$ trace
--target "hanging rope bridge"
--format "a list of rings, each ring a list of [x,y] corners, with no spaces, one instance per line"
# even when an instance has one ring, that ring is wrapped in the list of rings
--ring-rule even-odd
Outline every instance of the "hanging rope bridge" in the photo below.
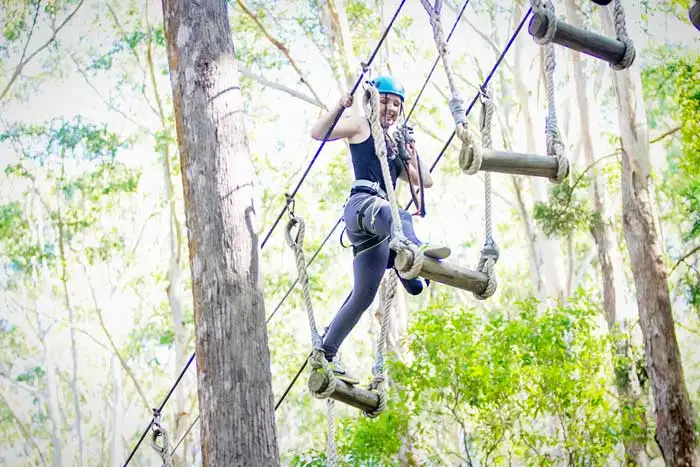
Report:
[[[556,159],[557,165],[550,179],[558,183],[568,175],[568,161],[562,156],[563,146],[558,134],[553,86],[554,60],[553,42],[602,59],[603,52],[591,53],[592,46],[575,48],[556,36],[563,30],[569,33],[570,26],[556,19],[553,4],[548,0],[530,0],[531,6],[511,36],[474,97],[465,109],[451,75],[447,54],[447,46],[469,2],[465,1],[446,39],[443,40],[439,17],[441,1],[436,1],[434,7],[426,0],[420,0],[430,17],[436,43],[439,52],[412,107],[406,117],[406,124],[412,115],[440,60],[444,66],[452,94],[450,105],[456,126],[428,170],[432,173],[456,135],[462,140],[463,148],[460,154],[460,164],[465,173],[475,173],[480,169],[485,171],[485,245],[478,269],[492,272],[495,259],[489,258],[487,247],[496,245],[492,239],[489,167],[483,152],[478,156],[480,168],[474,168],[474,154],[491,147],[490,122],[492,110],[488,85],[528,19],[532,15],[529,31],[537,43],[545,47],[545,75],[547,92],[548,114],[546,130],[548,155]],[[343,220],[341,215],[307,263],[303,257],[303,222],[293,215],[293,201],[345,109],[340,109],[316,152],[261,244],[262,251],[286,211],[290,213],[287,235],[288,244],[295,249],[299,274],[265,322],[268,324],[299,282],[304,286],[304,298],[312,329],[312,346],[314,350],[309,354],[275,406],[275,410],[280,406],[309,362],[322,370],[326,360],[317,358],[321,340],[315,329],[306,269],[313,262]],[[159,407],[153,409],[153,417],[123,465],[128,465],[148,433],[152,430],[152,446],[161,457],[165,466],[171,465],[171,457],[198,421],[199,414],[171,450],[166,430],[160,424],[161,413],[196,356],[194,352]],[[614,0],[615,20],[617,40],[625,49],[609,61],[615,70],[628,68],[634,60],[634,48],[627,35],[620,0]],[[408,278],[419,275],[422,264],[419,254],[404,237],[397,219],[393,219],[392,245],[395,250],[410,249],[413,262],[398,272]],[[481,98],[484,105],[481,126],[482,141],[480,148],[468,132],[466,121],[475,104]],[[406,2],[402,0],[361,72],[351,91],[354,95]],[[382,329],[372,385],[375,392],[383,383],[383,342],[381,335],[385,336],[390,300],[382,314]],[[328,404],[329,436],[327,451],[331,465],[335,465],[335,455],[333,413],[333,400],[327,396],[333,391],[326,388],[323,395]],[[547,19],[546,32],[539,38],[537,28],[532,25],[543,17]],[[487,289],[474,295],[482,299],[491,295],[495,289],[495,284],[488,283]],[[391,189],[392,218],[398,217],[395,195]],[[397,278],[392,275],[388,297],[394,297]],[[386,154],[381,159],[381,152],[386,150],[386,146],[377,144],[376,148],[384,170]],[[381,409],[365,415],[375,416],[386,407],[386,399],[380,401]],[[290,235],[293,224],[300,227],[295,241]],[[473,158],[468,164],[462,164],[462,152]],[[374,94],[374,108],[378,107],[378,95]],[[413,199],[406,205],[405,210],[413,203]],[[490,171],[516,172],[496,169]],[[371,105],[367,113],[372,114]]]

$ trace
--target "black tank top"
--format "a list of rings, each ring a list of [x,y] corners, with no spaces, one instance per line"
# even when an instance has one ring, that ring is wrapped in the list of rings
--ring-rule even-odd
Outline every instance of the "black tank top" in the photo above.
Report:
[[[376,153],[374,146],[374,139],[371,134],[364,142],[349,145],[351,153],[355,177],[356,180],[362,179],[380,183],[381,188],[386,192],[387,191],[382,173],[380,161]],[[387,140],[387,153],[388,163],[391,175],[392,185],[395,189],[397,179],[403,169],[403,167],[399,157],[396,157]]]

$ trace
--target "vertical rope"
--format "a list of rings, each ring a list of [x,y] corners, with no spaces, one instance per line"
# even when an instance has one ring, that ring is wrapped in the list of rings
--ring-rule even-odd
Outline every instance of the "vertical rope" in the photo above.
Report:
[[[288,245],[294,250],[299,281],[302,285],[304,301],[310,326],[312,344],[313,348],[309,361],[312,371],[321,371],[325,373],[329,383],[323,391],[311,392],[314,398],[327,400],[327,420],[328,428],[327,455],[328,465],[334,467],[336,463],[334,408],[334,401],[328,397],[335,391],[337,381],[328,367],[322,347],[322,338],[318,332],[314,316],[308,277],[307,266],[303,250],[303,244],[305,232],[305,224],[303,220],[297,217],[290,210],[290,219],[285,230],[285,234]],[[297,236],[293,238],[291,232],[295,225],[298,225]]]
[[[466,174],[471,175],[477,173],[480,169],[483,158],[483,149],[467,126],[465,104],[460,95],[455,82],[449,58],[447,43],[444,39],[440,16],[442,0],[436,0],[434,6],[427,0],[421,0],[421,4],[429,15],[429,21],[433,30],[433,37],[446,74],[452,97],[448,103],[456,126],[456,135],[462,143],[459,156],[459,166]]]
[[[387,147],[385,143],[385,132],[381,125],[379,113],[380,106],[378,90],[371,84],[365,87],[369,97],[365,101],[365,112],[369,116],[371,132],[374,140],[375,151],[379,159],[391,210],[392,222],[392,232],[390,242],[390,247],[397,252],[403,249],[412,252],[413,260],[405,269],[399,270],[402,277],[409,279],[417,276],[422,268],[423,256],[418,247],[409,241],[404,235],[398,209],[398,204],[388,165],[387,152]]]
[[[498,248],[493,237],[492,226],[492,195],[491,176],[490,172],[484,172],[484,200],[485,206],[484,217],[485,225],[484,230],[485,242],[481,254],[477,269],[487,275],[488,279],[485,289],[478,293],[474,293],[475,298],[482,300],[489,298],[495,293],[497,286],[497,282],[495,272],[495,265],[498,259]],[[492,138],[491,131],[493,114],[494,110],[489,87],[484,85],[481,90],[482,111],[481,118],[481,134],[483,147],[492,147]]]
[[[313,371],[319,370],[325,373],[329,382],[328,386],[322,391],[318,392],[312,392],[312,396],[319,399],[327,398],[334,392],[336,385],[336,380],[329,368],[322,347],[322,339],[317,329],[314,316],[305,257],[304,258],[303,246],[305,227],[304,221],[292,214],[285,230],[285,234],[288,245],[294,250],[299,281],[302,285],[305,305],[310,326],[312,345],[313,349],[308,361]],[[291,232],[295,225],[298,225],[298,231],[295,238],[292,237]]]
[[[530,0],[533,12],[546,14],[548,19],[548,28],[544,37],[540,39],[535,38],[535,42],[544,47],[545,63],[545,82],[547,101],[546,137],[547,155],[557,159],[557,175],[549,180],[554,183],[561,183],[569,174],[569,161],[564,155],[564,146],[559,134],[556,109],[554,74],[556,66],[554,45],[552,41],[557,28],[557,21],[554,4],[549,0]]]
[[[384,372],[384,353],[389,327],[391,314],[393,310],[397,287],[398,278],[393,270],[388,270],[382,295],[382,299],[383,307],[381,311],[380,326],[380,334],[377,345],[377,351],[375,365],[373,369],[373,379],[370,385],[369,389],[378,393],[379,397],[379,404],[377,409],[373,411],[364,411],[365,415],[371,418],[376,417],[386,409],[387,399],[384,392],[384,385],[386,380],[386,376]]]
[[[616,38],[625,45],[625,49],[623,57],[619,63],[610,65],[616,70],[622,70],[631,66],[634,61],[636,54],[633,41],[631,39],[628,35],[626,25],[626,18],[621,0],[614,0],[613,8],[614,14],[614,23],[616,34]]]
[[[327,465],[330,467],[335,467],[337,463],[337,454],[335,440],[335,425],[334,421],[335,415],[335,405],[333,399],[327,398],[327,425],[328,433],[326,451]]]

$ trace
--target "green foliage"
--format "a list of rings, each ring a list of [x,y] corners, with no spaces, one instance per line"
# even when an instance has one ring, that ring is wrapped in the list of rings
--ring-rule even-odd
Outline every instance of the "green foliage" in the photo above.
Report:
[[[577,175],[571,174],[565,181],[551,189],[548,202],[536,202],[534,208],[534,218],[544,233],[550,237],[566,237],[575,232],[591,228],[595,222],[600,220],[599,214],[590,209],[586,191],[589,185],[589,181],[585,174]]]
[[[697,271],[700,257],[697,253],[688,255],[686,251],[693,251],[700,240],[700,82],[697,78],[700,74],[700,55],[696,53],[684,54],[680,50],[673,48],[661,47],[649,53],[655,64],[644,70],[642,77],[647,102],[650,127],[663,129],[675,126],[679,127],[680,139],[671,139],[666,143],[669,172],[662,185],[662,189],[672,204],[678,207],[677,212],[665,214],[669,220],[679,225],[681,240],[685,243],[678,254],[687,266],[680,278],[680,284],[685,292],[687,302],[700,311],[700,275]]]
[[[544,309],[534,300],[520,302],[510,318],[499,311],[483,318],[473,309],[449,307],[444,303],[420,314],[411,327],[409,349],[413,360],[409,363],[393,363],[390,374],[406,390],[407,404],[416,424],[422,425],[421,414],[436,413],[445,422],[455,423],[466,431],[462,449],[485,464],[499,455],[518,455],[527,463],[548,463],[545,452],[560,448],[575,464],[584,463],[600,465],[605,463],[625,434],[613,402],[605,389],[608,383],[610,346],[598,330],[596,320],[600,310],[584,296],[578,296],[565,306]],[[550,418],[556,419],[557,433],[546,434],[537,426]]]
[[[83,122],[79,117],[72,121],[58,120],[45,125],[17,125],[0,134],[0,141],[11,143],[17,150],[18,162],[7,166],[5,172],[7,176],[25,182],[27,198],[37,197],[43,209],[30,214],[21,203],[13,201],[0,206],[0,244],[3,248],[3,257],[12,272],[25,274],[37,265],[45,264],[51,266],[57,255],[59,241],[65,241],[74,248],[83,250],[91,265],[98,259],[104,261],[113,253],[123,248],[123,240],[115,229],[101,233],[95,228],[102,217],[115,207],[114,201],[123,194],[133,194],[137,191],[139,174],[116,159],[117,153],[128,144],[103,126]],[[39,237],[34,233],[38,225],[51,227]]]

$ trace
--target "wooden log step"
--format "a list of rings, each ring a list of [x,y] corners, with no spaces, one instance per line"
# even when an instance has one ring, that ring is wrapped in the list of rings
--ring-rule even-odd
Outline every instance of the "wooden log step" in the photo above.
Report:
[[[438,261],[428,257],[424,257],[422,268],[419,275],[424,278],[447,285],[469,291],[475,293],[481,293],[485,290],[488,280],[487,275],[481,272],[472,270],[456,265],[445,262],[444,260]],[[395,260],[396,269],[403,269],[412,259],[412,253],[402,250],[397,253]]]
[[[494,150],[492,149],[484,149],[480,170],[485,171],[511,174],[552,178],[556,178],[558,167],[558,162],[555,157],[526,154]]]
[[[334,392],[329,396],[333,399],[364,411],[371,412],[375,411],[379,406],[379,397],[377,393],[352,385],[347,384],[343,381],[336,378],[336,384]],[[326,389],[329,383],[328,375],[320,371],[311,371],[309,378],[308,385],[309,389],[315,393],[321,392]]]
[[[624,56],[626,47],[623,42],[569,24],[557,19],[557,28],[552,41],[557,44],[568,48],[608,62],[614,65],[620,64]],[[527,29],[534,38],[540,39],[544,37],[547,31],[549,21],[545,13],[535,11]]]

